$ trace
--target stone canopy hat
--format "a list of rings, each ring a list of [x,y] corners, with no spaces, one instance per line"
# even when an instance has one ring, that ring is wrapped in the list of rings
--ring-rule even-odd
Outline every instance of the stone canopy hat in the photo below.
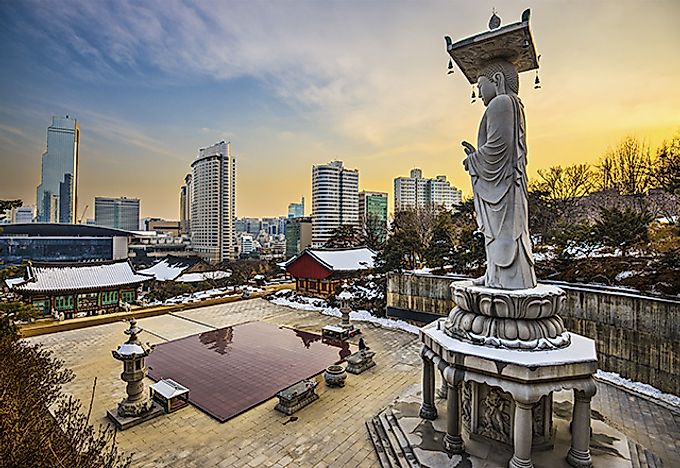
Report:
[[[445,36],[447,51],[471,84],[475,85],[485,65],[489,62],[498,59],[507,60],[515,65],[519,73],[537,69],[539,65],[529,24],[530,10],[528,9],[523,12],[520,22],[515,23],[500,27],[501,21],[494,11],[489,23],[489,30],[453,43],[449,36]],[[449,69],[451,74],[453,67],[451,63]]]

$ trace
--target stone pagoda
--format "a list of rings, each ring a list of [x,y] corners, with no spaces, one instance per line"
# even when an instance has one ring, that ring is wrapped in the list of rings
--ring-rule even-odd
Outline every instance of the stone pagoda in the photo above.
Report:
[[[145,388],[143,381],[147,374],[147,370],[144,360],[151,351],[149,347],[141,343],[138,336],[143,330],[137,326],[136,320],[132,318],[129,322],[129,328],[123,332],[129,336],[128,340],[112,352],[113,357],[123,363],[123,371],[120,378],[127,383],[126,390],[127,396],[118,404],[117,409],[107,411],[108,416],[118,429],[123,430],[159,415],[163,412],[162,408],[150,398],[149,392]]]
[[[568,332],[559,315],[566,302],[564,291],[557,287],[537,284],[528,226],[526,159],[527,153],[524,108],[519,97],[519,73],[538,69],[538,61],[529,24],[529,10],[525,10],[520,22],[501,27],[500,18],[494,13],[489,23],[489,30],[454,43],[449,37],[445,37],[449,57],[449,73],[453,73],[455,63],[473,87],[473,99],[479,96],[486,108],[480,127],[476,146],[462,142],[465,153],[463,164],[471,177],[478,227],[484,236],[487,264],[486,274],[477,280],[453,282],[451,286],[455,305],[448,318],[436,321],[421,329],[423,372],[423,389],[420,416],[425,419],[436,419],[435,394],[435,368],[442,373],[447,401],[447,428],[443,444],[450,454],[464,454],[463,427],[471,439],[510,446],[515,451],[507,466],[513,468],[532,468],[531,450],[553,449],[554,440],[552,413],[553,392],[567,390],[574,391],[571,448],[564,456],[572,467],[592,467],[590,452],[590,401],[596,389],[592,376],[598,368],[594,340]]]

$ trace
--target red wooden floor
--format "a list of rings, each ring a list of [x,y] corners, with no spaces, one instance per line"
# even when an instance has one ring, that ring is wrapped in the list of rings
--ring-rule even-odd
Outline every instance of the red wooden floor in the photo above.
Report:
[[[279,391],[301,380],[317,375],[330,365],[340,361],[351,353],[348,343],[324,344],[320,335],[305,332],[261,322],[249,322],[242,324],[211,331],[159,344],[146,359],[149,377],[155,380],[170,378],[190,389],[190,402],[221,422],[225,421],[272,397]]]

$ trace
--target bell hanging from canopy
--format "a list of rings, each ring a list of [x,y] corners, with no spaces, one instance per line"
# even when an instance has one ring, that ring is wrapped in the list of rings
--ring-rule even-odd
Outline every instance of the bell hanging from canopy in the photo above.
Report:
[[[448,71],[447,75],[453,74],[454,72],[454,66],[452,60],[453,59],[449,59],[448,66]]]
[[[471,103],[475,103],[476,101],[476,95],[474,85],[472,88],[471,101]]]

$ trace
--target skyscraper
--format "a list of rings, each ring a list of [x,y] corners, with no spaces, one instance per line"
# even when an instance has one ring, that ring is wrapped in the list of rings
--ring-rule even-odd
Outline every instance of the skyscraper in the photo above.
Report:
[[[41,182],[37,189],[37,198],[36,202],[38,222],[49,222],[72,223],[76,221],[79,152],[80,129],[78,122],[67,115],[66,117],[52,117],[52,125],[48,127],[47,136],[47,151],[42,155]]]
[[[234,227],[236,216],[236,159],[231,153],[231,144],[223,141],[212,146],[200,149],[197,157],[192,163],[192,174],[191,183],[192,189],[191,212],[191,239],[192,249],[201,257],[213,263],[235,258],[236,246]]]
[[[185,177],[185,183],[180,190],[180,234],[189,235],[191,231],[191,211],[192,189],[192,175],[188,173]]]
[[[361,222],[367,231],[371,231],[371,237],[381,242],[385,241],[387,233],[388,203],[388,194],[384,192],[375,192],[363,191],[359,193],[359,217]]]
[[[301,197],[300,203],[290,203],[288,206],[288,213],[287,217],[290,219],[294,218],[303,217],[304,215],[304,197]]]
[[[461,203],[462,192],[455,187],[452,187],[444,175],[439,175],[433,179],[427,179],[422,177],[422,171],[416,168],[410,171],[410,177],[399,177],[394,179],[394,208],[395,212],[408,209],[431,207],[443,207],[449,211]]]
[[[123,197],[119,198],[107,197],[95,197],[95,225],[102,226],[131,231],[135,231],[139,230],[140,202],[138,198],[131,198]]]
[[[352,225],[358,227],[359,223],[358,191],[359,179],[358,169],[344,169],[342,161],[333,161],[324,165],[314,165],[312,171],[312,247],[322,247],[330,238],[334,230],[342,225]]]

